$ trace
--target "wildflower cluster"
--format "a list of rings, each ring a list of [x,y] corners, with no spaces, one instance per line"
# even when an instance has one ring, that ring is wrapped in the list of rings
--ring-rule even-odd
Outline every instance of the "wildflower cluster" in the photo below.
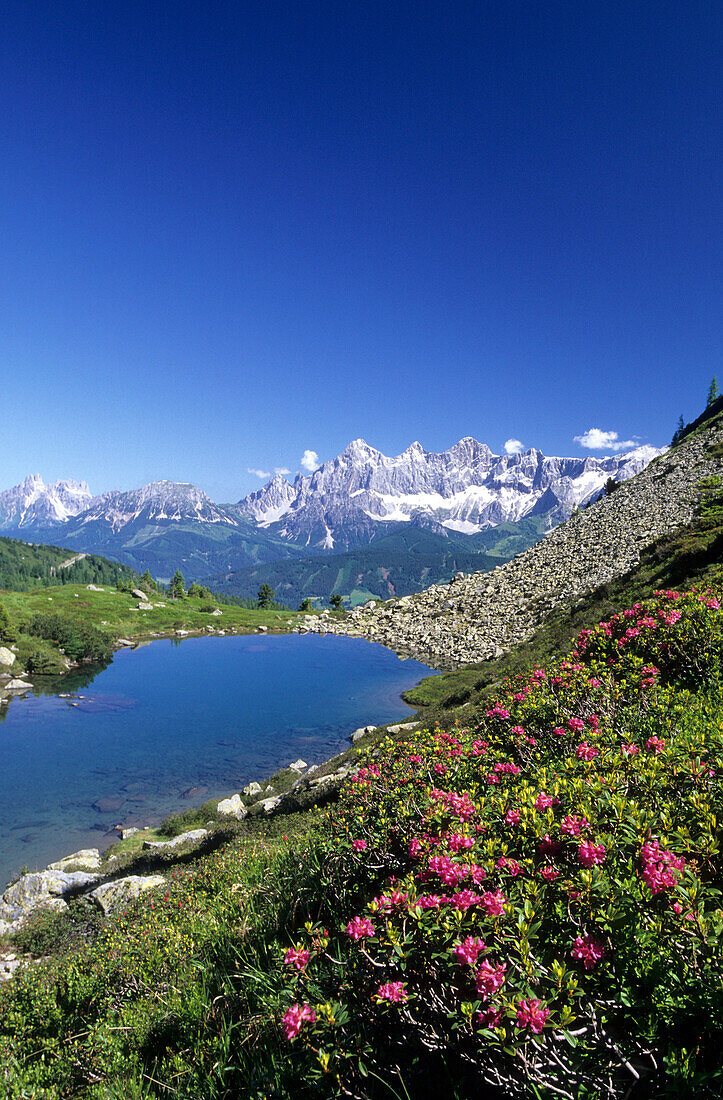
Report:
[[[707,720],[723,649],[723,618],[714,594],[665,592],[581,634],[569,659],[512,682],[464,728],[416,730],[412,741],[389,739],[364,763],[331,815],[329,859],[357,899],[329,932],[326,948],[314,950],[311,925],[303,969],[296,962],[301,947],[289,949],[297,977],[288,989],[296,1004],[311,1002],[313,990],[336,1008],[311,1020],[300,1034],[312,1066],[316,1050],[341,1081],[358,1071],[358,1059],[381,1066],[382,1050],[400,1043],[414,1058],[435,1049],[513,1096],[559,1086],[581,1072],[589,1075],[590,1095],[624,1096],[629,1086],[620,1059],[654,1069],[673,1038],[670,1010],[650,1010],[649,1006],[676,1003],[677,1026],[697,1028],[699,1052],[707,1026],[694,1007],[721,985],[721,957],[716,945],[718,854],[715,821],[723,808],[720,774],[721,732]],[[348,853],[341,869],[340,843]]]

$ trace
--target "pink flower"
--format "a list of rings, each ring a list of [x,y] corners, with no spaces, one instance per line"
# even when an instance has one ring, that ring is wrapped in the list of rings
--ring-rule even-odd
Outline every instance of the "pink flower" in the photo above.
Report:
[[[483,1028],[494,1028],[500,1024],[502,1017],[502,1010],[489,1007],[486,1010],[477,1012],[475,1016],[475,1021],[477,1026]]]
[[[578,848],[578,855],[580,863],[587,868],[600,864],[604,861],[606,854],[606,849],[604,845],[600,844],[595,844],[585,840]]]
[[[433,766],[434,772],[439,775],[443,775],[447,774],[447,768],[444,764],[439,761],[436,761]]]
[[[525,732],[524,728],[520,726],[515,726],[510,729],[510,733],[519,736],[524,736]]]
[[[556,727],[552,730],[554,735],[559,738],[566,736],[567,731],[562,727]]]
[[[467,889],[453,895],[450,899],[451,903],[459,910],[464,911],[468,908],[481,902],[482,898],[477,894]]]
[[[475,979],[476,987],[479,994],[486,1000],[504,983],[506,966],[505,964],[492,965],[486,959],[482,963],[476,974]]]
[[[468,936],[465,940],[455,946],[452,953],[460,964],[475,965],[479,954],[487,948],[481,938]]]
[[[584,728],[584,722],[578,718],[574,717],[569,719],[567,723],[568,727],[571,731],[578,732],[582,731]]]
[[[485,892],[480,900],[482,908],[491,916],[498,916],[503,914],[506,901],[504,894],[500,891],[494,892]]]
[[[521,819],[521,812],[518,810],[512,809],[507,811],[504,818],[505,823],[509,825],[516,825],[520,823]]]
[[[643,845],[641,851],[641,859],[642,865],[641,876],[654,895],[676,886],[680,875],[685,868],[685,860],[681,857],[677,857],[670,851],[662,849],[657,841],[652,841]]]
[[[419,855],[423,848],[421,841],[417,838],[413,838],[409,841],[408,848],[408,853],[411,857],[415,857]]]
[[[576,755],[578,759],[588,761],[592,760],[599,755],[599,749],[590,745],[585,741],[583,741],[576,747]]]
[[[315,1011],[306,1003],[302,1005],[296,1004],[290,1007],[282,1018],[282,1025],[286,1034],[286,1038],[290,1041],[298,1035],[304,1021],[315,1022],[317,1017]]]
[[[547,865],[540,869],[540,874],[547,882],[551,882],[560,876],[560,872],[551,866]]]
[[[423,909],[437,909],[448,900],[446,897],[434,894],[429,895],[420,895],[416,900],[416,905]]]
[[[388,1001],[394,1003],[399,1003],[408,1000],[408,995],[403,983],[401,980],[380,985],[377,992],[376,996],[379,1001]]]
[[[651,749],[657,754],[665,748],[666,740],[653,736],[646,741],[646,748]]]
[[[363,839],[356,839],[352,841],[351,847],[356,851],[363,851],[367,849],[367,841]]]
[[[720,604],[719,600],[715,598],[712,598],[706,601],[706,606],[710,609],[720,609]]]
[[[578,837],[582,829],[590,827],[589,823],[586,818],[575,815],[567,815],[562,822],[560,828],[562,834]]]
[[[605,953],[605,949],[603,945],[589,933],[577,936],[571,950],[571,957],[583,961],[586,971],[594,968]]]
[[[622,755],[627,756],[634,756],[638,754],[640,750],[638,746],[633,743],[626,744],[621,744],[621,751]]]
[[[370,919],[357,916],[350,921],[346,927],[346,933],[355,941],[365,937],[373,937],[375,934],[375,929]]]
[[[524,999],[520,1001],[515,1022],[518,1028],[528,1028],[534,1033],[539,1033],[542,1031],[546,1021],[550,1014],[550,1010],[543,1005],[541,1001],[533,998],[528,999]]]
[[[516,877],[523,873],[523,868],[516,860],[505,857],[501,857],[497,862],[497,866],[502,869],[507,871],[512,877]]]
[[[538,795],[538,796],[534,804],[535,808],[539,811],[545,810],[551,807],[554,803],[554,799],[550,796],[543,792]]]
[[[509,718],[510,714],[509,710],[497,705],[486,712],[487,717],[505,719]]]
[[[451,833],[446,839],[449,847],[451,851],[456,852],[469,849],[474,846],[475,842],[474,838],[464,836],[460,834]]]
[[[308,950],[297,950],[293,948],[289,948],[286,952],[283,960],[285,965],[293,966],[299,971],[303,971],[308,963],[310,956]]]

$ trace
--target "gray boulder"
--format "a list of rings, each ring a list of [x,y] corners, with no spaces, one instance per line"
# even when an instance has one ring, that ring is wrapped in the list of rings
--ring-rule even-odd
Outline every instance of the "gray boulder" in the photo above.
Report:
[[[147,593],[141,590],[136,588],[131,591],[131,595],[137,599],[144,601],[146,601],[148,597],[147,598]]]
[[[16,655],[6,647],[0,647],[0,665],[7,667],[11,667],[14,663],[16,659]]]
[[[243,793],[247,796],[253,796],[260,793],[262,789],[260,783],[253,781],[243,788]]]
[[[143,850],[168,851],[173,851],[187,844],[192,844],[196,846],[210,834],[207,829],[197,829],[179,835],[167,841],[148,840],[143,842]]]
[[[59,871],[67,871],[71,869],[75,871],[83,871],[91,873],[98,871],[100,867],[101,861],[100,853],[98,849],[84,849],[76,852],[48,865],[48,870]]]
[[[123,908],[149,890],[156,888],[165,884],[165,878],[159,874],[151,876],[131,876],[102,884],[92,891],[89,895],[105,915]]]
[[[238,793],[228,798],[220,801],[217,805],[217,811],[220,815],[227,816],[232,816],[242,821],[247,815],[247,811]]]

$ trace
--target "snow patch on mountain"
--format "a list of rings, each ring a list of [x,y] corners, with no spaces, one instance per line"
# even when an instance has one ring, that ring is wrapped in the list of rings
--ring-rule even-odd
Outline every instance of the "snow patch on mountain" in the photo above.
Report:
[[[19,530],[36,526],[47,527],[62,524],[88,507],[94,499],[87,484],[70,479],[60,480],[46,485],[39,473],[28,476],[21,484],[0,493],[0,523],[4,529]]]
[[[425,516],[456,532],[472,534],[501,523],[550,512],[558,522],[599,494],[610,476],[620,483],[639,472],[662,451],[648,446],[604,458],[548,458],[536,449],[499,456],[473,437],[465,437],[444,453],[426,452],[416,440],[403,453],[389,458],[360,439],[352,441],[336,458],[329,460],[308,476],[297,476],[293,485],[280,476],[236,504],[236,510],[287,540],[324,549],[348,547],[367,541],[378,523],[411,522]]]

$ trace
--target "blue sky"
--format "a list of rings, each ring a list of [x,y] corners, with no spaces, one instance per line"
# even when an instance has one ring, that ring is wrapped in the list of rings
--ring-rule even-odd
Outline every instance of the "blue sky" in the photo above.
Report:
[[[703,406],[710,378],[721,370],[720,4],[698,0],[634,2],[327,0],[11,2],[3,7],[0,182],[2,417],[0,489],[31,473],[86,478],[95,492],[162,478],[193,481],[218,500],[231,502],[261,483],[249,470],[298,469],[305,450],[328,459],[359,435],[386,453],[399,453],[414,439],[436,451],[472,434],[500,452],[510,437],[551,454],[595,454],[574,440],[592,428],[659,445],[669,441],[680,413],[691,420]]]

